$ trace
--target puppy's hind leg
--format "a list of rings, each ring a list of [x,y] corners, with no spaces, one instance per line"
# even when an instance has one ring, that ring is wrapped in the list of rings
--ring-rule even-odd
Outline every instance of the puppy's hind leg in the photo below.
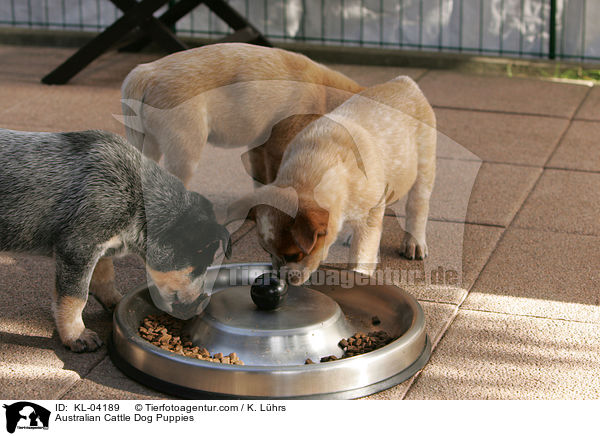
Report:
[[[82,318],[82,312],[88,299],[88,288],[96,258],[85,260],[79,256],[71,254],[67,255],[56,253],[56,289],[53,301],[53,312],[59,335],[63,344],[75,352],[83,352],[94,351],[102,345],[102,341],[94,331],[85,328]]]
[[[91,293],[106,310],[112,312],[116,305],[120,300],[122,296],[115,288],[115,275],[113,262],[111,258],[100,258],[96,265],[92,275],[89,288]]]

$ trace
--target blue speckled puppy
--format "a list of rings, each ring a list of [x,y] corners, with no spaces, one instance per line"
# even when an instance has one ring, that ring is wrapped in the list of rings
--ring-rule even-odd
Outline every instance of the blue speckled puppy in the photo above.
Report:
[[[31,252],[52,256],[56,259],[56,288],[53,298],[53,312],[59,335],[64,345],[76,352],[92,351],[103,345],[98,335],[84,326],[82,314],[90,290],[105,307],[112,309],[121,297],[114,287],[114,272],[110,256],[135,253],[145,260],[147,271],[164,299],[184,304],[192,301],[202,293],[205,273],[222,241],[225,254],[230,255],[229,235],[226,229],[215,221],[212,204],[199,194],[186,190],[181,182],[148,159],[118,135],[100,131],[64,133],[45,133],[23,132],[0,129],[0,251]]]

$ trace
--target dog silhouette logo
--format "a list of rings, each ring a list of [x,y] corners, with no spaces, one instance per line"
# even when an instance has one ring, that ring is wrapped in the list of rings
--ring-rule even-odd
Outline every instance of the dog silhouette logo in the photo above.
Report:
[[[6,428],[9,433],[14,433],[16,429],[48,429],[50,416],[51,412],[43,407],[34,403],[22,401],[23,402],[17,402],[10,405],[4,405],[6,417]]]

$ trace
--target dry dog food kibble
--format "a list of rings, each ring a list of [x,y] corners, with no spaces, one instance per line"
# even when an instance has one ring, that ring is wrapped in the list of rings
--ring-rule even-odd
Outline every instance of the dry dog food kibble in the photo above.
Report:
[[[355,356],[373,351],[382,347],[392,342],[395,338],[388,333],[380,330],[380,331],[371,332],[367,333],[359,332],[355,334],[352,337],[343,339],[337,344],[344,352],[341,359]],[[330,356],[322,357],[319,362],[328,362],[338,360],[341,358],[339,358],[333,355]],[[310,359],[306,359],[305,364],[311,364],[315,363]]]
[[[158,315],[150,315],[143,319],[138,331],[141,337],[156,346],[171,352],[182,355],[203,360],[227,364],[242,365],[244,364],[234,352],[226,356],[221,353],[217,353],[211,356],[207,349],[200,347],[194,346],[187,335],[183,331],[184,322],[167,314],[160,314]]]
[[[349,338],[341,340],[338,345],[343,349],[344,353],[343,357],[350,357],[376,350],[392,342],[394,339],[390,334],[381,330],[379,331],[371,332],[367,333],[359,332]]]

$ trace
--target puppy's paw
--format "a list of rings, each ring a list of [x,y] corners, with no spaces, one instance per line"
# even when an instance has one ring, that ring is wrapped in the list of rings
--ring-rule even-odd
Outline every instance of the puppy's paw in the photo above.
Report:
[[[103,343],[96,332],[86,328],[81,334],[78,338],[65,344],[65,346],[71,350],[71,351],[79,353],[84,352],[91,352],[96,350],[101,347]]]
[[[400,254],[406,258],[410,260],[421,260],[425,259],[428,255],[428,250],[426,242],[424,241],[420,243],[409,233],[405,233],[404,239],[401,246],[400,250]]]

